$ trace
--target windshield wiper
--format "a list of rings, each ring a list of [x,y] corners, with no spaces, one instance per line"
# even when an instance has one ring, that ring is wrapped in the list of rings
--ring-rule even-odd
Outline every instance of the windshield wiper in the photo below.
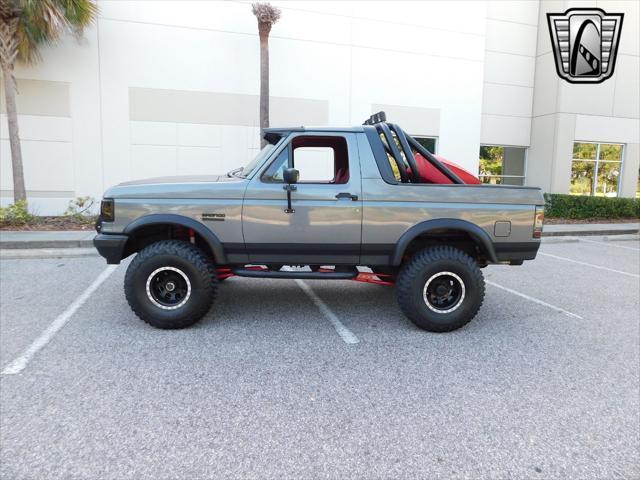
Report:
[[[236,174],[243,170],[244,167],[240,167],[227,172],[226,176],[227,175],[230,178],[234,176],[238,176]]]

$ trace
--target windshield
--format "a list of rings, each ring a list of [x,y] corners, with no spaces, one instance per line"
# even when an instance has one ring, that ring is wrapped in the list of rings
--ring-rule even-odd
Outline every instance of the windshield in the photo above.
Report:
[[[246,178],[248,176],[253,172],[272,151],[275,147],[275,145],[269,143],[262,148],[262,149],[248,164],[238,171],[238,175]]]

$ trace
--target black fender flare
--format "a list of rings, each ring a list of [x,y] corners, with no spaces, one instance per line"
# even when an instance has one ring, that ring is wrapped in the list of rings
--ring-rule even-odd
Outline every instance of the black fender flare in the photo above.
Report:
[[[206,225],[190,217],[176,214],[150,214],[138,218],[127,225],[123,233],[127,235],[132,235],[140,228],[153,225],[174,225],[192,229],[203,238],[213,253],[214,259],[218,264],[226,264],[227,261],[222,242],[218,238]]]
[[[396,244],[393,256],[391,260],[392,265],[400,265],[405,251],[411,242],[419,236],[432,231],[445,229],[462,231],[470,235],[472,239],[476,242],[484,252],[489,260],[494,263],[498,262],[491,238],[487,232],[478,226],[466,220],[445,218],[443,219],[435,219],[422,222],[411,227],[402,235]]]

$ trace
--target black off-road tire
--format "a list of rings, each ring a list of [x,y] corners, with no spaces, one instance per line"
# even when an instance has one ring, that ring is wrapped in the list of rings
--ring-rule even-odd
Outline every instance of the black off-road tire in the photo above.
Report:
[[[462,327],[472,320],[482,305],[485,291],[485,282],[481,271],[474,259],[461,250],[448,246],[436,246],[426,248],[416,253],[401,269],[396,282],[396,293],[398,304],[405,315],[418,327],[433,332],[448,332]],[[458,287],[458,295],[453,300],[452,311],[447,312],[446,306],[439,310],[436,305],[427,300],[428,295],[424,293],[429,281],[435,279],[450,279],[452,285],[457,285],[460,278],[463,286]]]
[[[185,241],[173,240],[167,240],[154,243],[146,247],[137,254],[127,269],[124,285],[125,295],[130,306],[136,315],[151,326],[163,329],[176,329],[188,327],[199,321],[209,310],[214,300],[218,282],[215,266],[199,248]],[[185,295],[186,302],[162,307],[148,290],[148,280],[158,269],[176,273],[178,281],[184,273],[188,280],[189,295]]]

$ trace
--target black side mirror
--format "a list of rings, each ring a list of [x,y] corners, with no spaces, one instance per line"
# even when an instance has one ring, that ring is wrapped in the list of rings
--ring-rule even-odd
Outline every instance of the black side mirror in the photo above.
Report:
[[[294,184],[298,182],[299,180],[299,172],[297,169],[293,168],[286,168],[283,172],[283,177],[284,183],[290,184]]]

